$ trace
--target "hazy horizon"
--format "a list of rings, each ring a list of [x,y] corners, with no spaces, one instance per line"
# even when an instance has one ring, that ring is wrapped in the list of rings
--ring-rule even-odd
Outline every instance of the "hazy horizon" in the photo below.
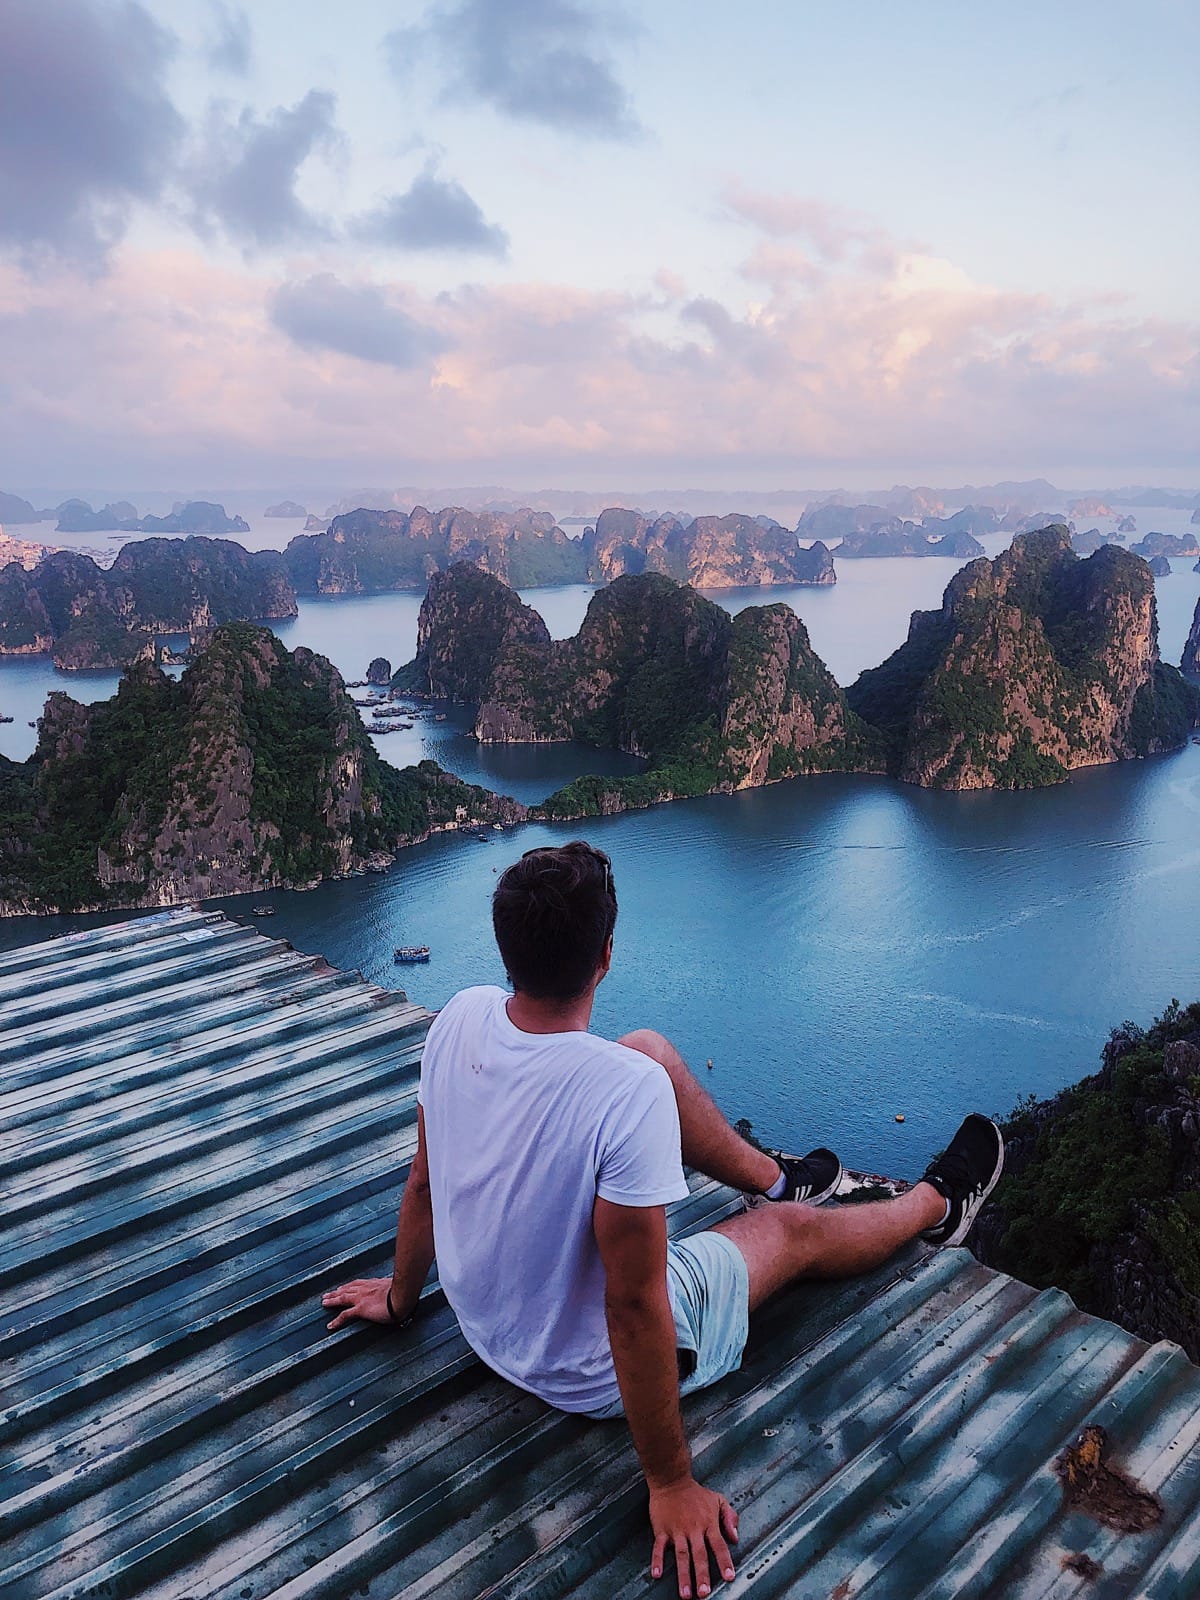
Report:
[[[484,499],[519,503],[546,498],[573,498],[611,505],[650,504],[685,504],[688,500],[721,499],[733,510],[774,501],[817,501],[839,496],[860,497],[867,502],[887,497],[899,490],[931,490],[953,508],[961,498],[961,490],[993,490],[999,483],[1029,484],[1048,480],[1062,500],[1140,490],[1200,498],[1196,481],[1141,483],[1057,482],[1045,474],[1009,479],[994,476],[956,483],[913,478],[886,483],[879,479],[825,484],[809,483],[759,485],[647,484],[578,485],[558,483],[526,484],[489,482],[364,484],[351,481],[233,485],[209,484],[151,487],[126,484],[79,486],[15,485],[0,483],[0,490],[27,498],[37,510],[53,508],[68,498],[84,499],[99,510],[104,503],[123,499],[134,503],[142,514],[160,514],[178,500],[220,501],[232,515],[289,499],[304,505],[307,512],[321,514],[328,505],[360,496],[362,505],[381,510],[399,499],[415,498],[432,509]],[[11,524],[18,535],[22,527],[36,528],[42,524]],[[1033,509],[1055,510],[1050,503]]]

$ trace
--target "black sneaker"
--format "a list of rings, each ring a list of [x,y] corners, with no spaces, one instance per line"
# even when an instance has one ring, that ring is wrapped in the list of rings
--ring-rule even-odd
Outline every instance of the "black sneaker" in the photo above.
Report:
[[[923,1238],[936,1245],[957,1245],[966,1237],[978,1213],[1000,1179],[1004,1162],[1004,1145],[1000,1130],[991,1120],[973,1112],[966,1117],[945,1151],[932,1161],[923,1176],[949,1203],[949,1213],[942,1223],[924,1233]]]
[[[821,1205],[835,1194],[843,1175],[841,1160],[830,1150],[820,1146],[801,1158],[774,1151],[769,1152],[781,1167],[785,1180],[785,1191],[776,1199],[813,1205]]]

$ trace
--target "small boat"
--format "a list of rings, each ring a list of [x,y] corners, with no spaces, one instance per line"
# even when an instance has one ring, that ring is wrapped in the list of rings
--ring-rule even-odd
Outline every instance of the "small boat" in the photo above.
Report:
[[[394,951],[394,963],[399,964],[405,964],[428,963],[430,959],[430,947],[422,945],[423,946],[407,946],[397,947]]]
[[[259,917],[268,917],[275,915],[275,908],[270,906],[257,906],[252,908],[252,915]]]
[[[8,724],[13,722],[14,718],[10,715],[0,715],[0,724]]]
[[[435,714],[434,718],[435,722],[445,722],[447,719],[446,714]]]

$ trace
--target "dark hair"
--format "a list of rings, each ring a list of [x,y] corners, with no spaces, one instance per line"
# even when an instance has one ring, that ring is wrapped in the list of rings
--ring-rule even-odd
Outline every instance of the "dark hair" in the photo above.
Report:
[[[585,993],[602,962],[605,946],[614,929],[618,911],[609,857],[581,840],[555,848],[538,848],[527,852],[501,875],[493,895],[493,927],[505,968],[514,989],[535,999],[569,1001]]]

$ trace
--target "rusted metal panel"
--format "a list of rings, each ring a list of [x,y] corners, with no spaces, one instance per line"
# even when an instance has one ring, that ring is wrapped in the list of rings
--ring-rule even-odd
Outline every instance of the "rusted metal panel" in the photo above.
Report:
[[[326,1331],[319,1293],[343,1277],[388,1269],[396,1207],[415,1144],[415,1089],[428,1012],[216,914],[182,909],[0,955],[0,1217],[0,1593],[15,1600],[92,1596],[219,1600],[506,1596],[645,1595],[648,1549],[644,1493],[625,1427],[559,1416],[489,1373],[468,1350],[434,1282],[414,1329]],[[1200,1586],[1200,1375],[1172,1345],[1147,1346],[1071,1304],[983,1268],[965,1251],[913,1252],[865,1280],[796,1288],[757,1315],[742,1371],[685,1404],[699,1472],[739,1505],[743,1538],[733,1593],[806,1597],[1196,1597]],[[1110,1463],[1159,1500],[1162,1519],[1139,1533],[1122,1533],[1066,1499],[1055,1462],[1089,1424],[1105,1428]],[[694,1177],[689,1198],[671,1209],[674,1233],[704,1228],[740,1203],[728,1190]]]

